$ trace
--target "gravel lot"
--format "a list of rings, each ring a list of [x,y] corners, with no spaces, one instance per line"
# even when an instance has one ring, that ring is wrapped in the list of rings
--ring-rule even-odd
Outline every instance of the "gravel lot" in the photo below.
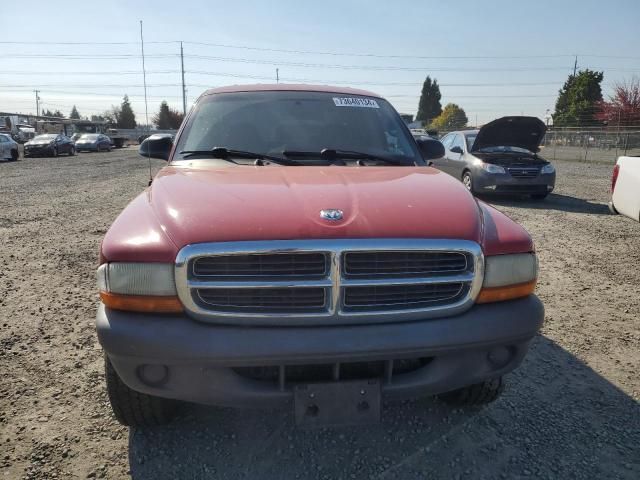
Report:
[[[495,403],[480,410],[453,410],[432,398],[386,405],[382,424],[363,428],[295,430],[290,411],[240,411],[186,405],[179,420],[165,428],[130,430],[116,424],[109,410],[104,387],[102,357],[93,326],[97,298],[94,276],[100,239],[121,209],[148,183],[148,165],[132,148],[106,153],[54,159],[28,159],[15,163],[0,163],[0,422],[0,478],[80,478],[193,479],[206,478],[315,479],[396,478],[640,478],[640,314],[640,224],[624,217],[609,215],[606,207],[611,165],[558,162],[558,191],[543,202],[513,199],[494,202],[532,232],[539,251],[541,268],[539,293],[547,308],[546,324],[522,367],[508,378],[507,392]]]

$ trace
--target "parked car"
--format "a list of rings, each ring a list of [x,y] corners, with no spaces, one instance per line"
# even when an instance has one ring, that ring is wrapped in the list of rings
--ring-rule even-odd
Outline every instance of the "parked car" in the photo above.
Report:
[[[4,134],[0,133],[0,159],[15,161],[19,160],[19,146],[17,142],[12,139],[10,134]]]
[[[539,145],[546,131],[546,127],[542,121],[535,117],[517,116],[509,116],[492,121],[478,130],[455,131],[445,135],[441,140],[447,152],[442,159],[433,161],[436,167],[461,180],[467,189],[475,194],[529,194],[535,199],[544,199],[555,187],[556,172],[553,165],[538,155]]]
[[[610,210],[616,214],[620,213],[640,222],[640,156],[622,156],[618,158],[613,170],[611,188],[611,200],[609,204]]]
[[[233,407],[291,405],[298,424],[318,425],[374,422],[380,418],[382,399],[439,394],[452,404],[478,404],[494,400],[503,388],[503,376],[519,365],[544,319],[544,308],[534,293],[538,265],[531,236],[520,226],[486,203],[476,201],[460,182],[426,164],[445,153],[440,142],[430,139],[416,141],[388,101],[368,91],[337,87],[279,84],[217,88],[201,94],[174,141],[168,136],[144,140],[138,151],[143,156],[168,160],[147,189],[124,209],[102,240],[97,277],[101,301],[96,320],[98,339],[104,349],[107,391],[116,418],[125,425],[156,424],[170,419],[177,400]]]
[[[61,154],[75,155],[76,150],[70,138],[62,134],[43,134],[35,137],[24,144],[24,157],[43,156],[51,156],[56,157]]]
[[[76,151],[80,152],[81,151],[111,151],[112,145],[110,138],[108,136],[101,134],[83,134],[80,138],[76,140],[75,145]]]

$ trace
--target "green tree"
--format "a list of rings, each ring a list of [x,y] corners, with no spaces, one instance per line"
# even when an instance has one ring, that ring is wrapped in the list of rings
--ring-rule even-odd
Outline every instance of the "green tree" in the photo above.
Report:
[[[158,129],[175,129],[179,128],[182,122],[184,115],[176,110],[169,107],[166,101],[162,101],[159,112],[153,117],[153,121]]]
[[[117,125],[118,128],[131,129],[135,128],[136,124],[135,115],[131,107],[130,102],[127,95],[125,95],[119,110],[119,114],[116,115]]]
[[[418,111],[416,117],[416,121],[421,121],[425,124],[427,124],[442,113],[442,107],[440,102],[441,96],[439,86],[436,79],[431,79],[428,75],[423,84],[421,95],[419,102]]]
[[[42,110],[41,112],[41,116],[48,117],[50,117],[65,118],[64,114],[59,110],[52,111],[47,109],[48,110]]]
[[[554,126],[587,126],[599,124],[599,122],[596,118],[601,103],[603,99],[602,94],[601,83],[603,79],[603,72],[598,72],[587,69],[583,71],[579,71],[576,75],[570,75],[559,92],[553,116]]]
[[[432,121],[430,128],[437,130],[454,130],[463,128],[467,125],[468,119],[464,110],[456,104],[448,103],[444,108],[441,114]]]
[[[70,119],[80,119],[81,117],[75,105],[73,105],[72,109],[69,116]]]

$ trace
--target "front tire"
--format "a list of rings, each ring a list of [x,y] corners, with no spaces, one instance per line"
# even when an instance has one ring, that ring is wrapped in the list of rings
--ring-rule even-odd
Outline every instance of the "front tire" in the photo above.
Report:
[[[491,403],[499,397],[504,388],[504,381],[502,376],[495,379],[489,380],[439,395],[439,398],[450,405],[461,406],[476,406]]]
[[[57,148],[54,147],[52,151],[53,158],[54,157],[58,157],[58,152]]]
[[[11,151],[11,160],[14,161],[14,162],[19,160],[19,154],[18,150],[15,150],[15,149]]]
[[[107,356],[105,354],[105,374],[108,397],[115,417],[122,425],[137,427],[161,425],[167,423],[173,418],[176,408],[175,401],[152,396],[132,390],[121,380]]]
[[[462,178],[462,182],[467,190],[473,194],[474,193],[473,179],[471,174],[469,171],[465,171],[463,174]]]
[[[70,156],[74,156],[76,152],[75,153],[75,148],[73,147],[71,147],[68,154]]]

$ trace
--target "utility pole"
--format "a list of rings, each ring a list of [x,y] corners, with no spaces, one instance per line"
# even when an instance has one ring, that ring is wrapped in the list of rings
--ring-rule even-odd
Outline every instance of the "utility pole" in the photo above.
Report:
[[[148,109],[147,94],[146,79],[145,58],[144,51],[143,28],[143,23],[140,19],[140,27],[141,47],[142,59],[143,81],[144,90],[145,110],[145,118],[147,133],[150,129],[148,118]],[[150,154],[148,158],[149,166],[149,186],[153,180],[151,162],[151,158]]]
[[[40,102],[39,104],[40,100],[39,93],[41,92],[38,90],[34,90],[36,97],[36,116],[40,116],[40,107],[39,109]]]
[[[183,115],[186,116],[186,97],[185,78],[184,65],[183,48],[183,44],[181,40],[180,45],[181,68],[182,84],[182,88],[183,110]]]
[[[143,23],[140,19],[140,25],[141,47],[142,59],[143,81],[144,92],[145,106],[145,119],[147,130],[149,129],[148,114],[147,90],[146,83],[145,55],[144,52],[143,28]]]
[[[577,56],[576,54],[575,59],[573,72],[573,76],[575,77],[577,72]]]
[[[276,68],[276,82],[279,83],[279,70],[280,69]]]

